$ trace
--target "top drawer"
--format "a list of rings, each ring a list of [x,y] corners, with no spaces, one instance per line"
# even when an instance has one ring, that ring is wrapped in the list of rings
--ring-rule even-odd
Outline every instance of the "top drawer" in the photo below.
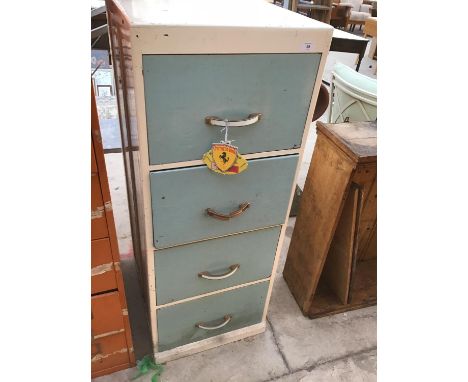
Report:
[[[239,149],[240,154],[296,148],[300,146],[308,110],[321,56],[319,53],[289,54],[178,55],[143,55],[146,113],[150,164],[161,164],[202,159],[202,154],[210,149],[212,142],[218,142],[225,137],[220,127],[205,125],[205,117],[212,116],[230,120],[243,119],[253,113],[262,113],[260,122],[244,127],[233,127],[229,129],[229,137]]]

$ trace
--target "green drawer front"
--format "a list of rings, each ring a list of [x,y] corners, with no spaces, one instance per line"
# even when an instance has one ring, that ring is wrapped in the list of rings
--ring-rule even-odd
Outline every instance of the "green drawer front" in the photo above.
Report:
[[[229,131],[229,137],[234,140],[242,154],[296,148],[300,146],[304,127],[321,57],[318,53],[295,54],[245,54],[223,55],[143,55],[143,61],[146,111],[150,164],[158,164],[201,159],[204,152],[210,149],[211,143],[220,141],[224,136],[219,127],[207,126],[204,121],[205,117],[210,116],[231,119],[242,119],[252,113],[262,113],[263,117],[259,122],[247,127],[232,127]]]
[[[249,168],[242,173],[230,176],[215,173],[204,166],[152,172],[150,176],[153,216],[154,242],[155,248],[162,248],[254,229],[277,225],[284,222],[298,159],[298,154],[289,156],[258,159],[249,161]],[[206,214],[206,209],[211,208],[220,213],[227,214],[238,209],[242,202],[250,202],[250,207],[243,214],[226,221],[218,220]]]
[[[268,281],[257,284],[214,295],[164,308],[158,309],[157,314],[159,351],[165,351],[186,344],[198,341],[224,333],[255,324],[260,323],[262,319],[264,304],[268,289]],[[228,324],[219,329],[211,330],[202,329],[195,326],[199,322],[203,323],[207,326],[216,326],[223,322],[226,315],[233,316]]]
[[[281,227],[274,227],[265,229],[202,242],[155,251],[157,305],[162,305],[174,301],[249,282],[270,277]],[[229,277],[222,279],[207,279],[199,276],[199,272],[207,272],[216,276],[230,273],[234,270],[233,265],[239,265],[236,271]]]

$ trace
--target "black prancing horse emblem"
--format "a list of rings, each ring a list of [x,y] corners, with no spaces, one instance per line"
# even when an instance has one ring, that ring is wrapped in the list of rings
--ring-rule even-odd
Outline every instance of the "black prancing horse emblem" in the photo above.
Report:
[[[229,157],[226,156],[226,152],[223,151],[221,155],[218,157],[221,158],[223,161],[223,163],[227,163],[229,161]]]

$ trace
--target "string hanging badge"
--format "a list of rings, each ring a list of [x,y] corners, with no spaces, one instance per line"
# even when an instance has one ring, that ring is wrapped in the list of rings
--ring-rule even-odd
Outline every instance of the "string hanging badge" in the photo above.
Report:
[[[226,118],[224,121],[224,126],[221,130],[224,134],[224,139],[217,143],[212,143],[211,149],[203,155],[202,159],[209,169],[217,173],[225,175],[235,175],[247,170],[248,164],[244,157],[238,152],[238,147],[232,145],[233,140],[228,140],[229,128],[229,122]]]

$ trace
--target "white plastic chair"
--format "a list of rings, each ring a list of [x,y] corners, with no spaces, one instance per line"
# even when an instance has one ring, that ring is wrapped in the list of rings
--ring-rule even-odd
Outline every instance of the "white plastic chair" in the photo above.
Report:
[[[334,68],[332,73],[330,110],[328,119],[330,123],[354,122],[363,121],[374,121],[377,117],[377,81],[369,77],[363,75],[344,65],[339,63]]]

